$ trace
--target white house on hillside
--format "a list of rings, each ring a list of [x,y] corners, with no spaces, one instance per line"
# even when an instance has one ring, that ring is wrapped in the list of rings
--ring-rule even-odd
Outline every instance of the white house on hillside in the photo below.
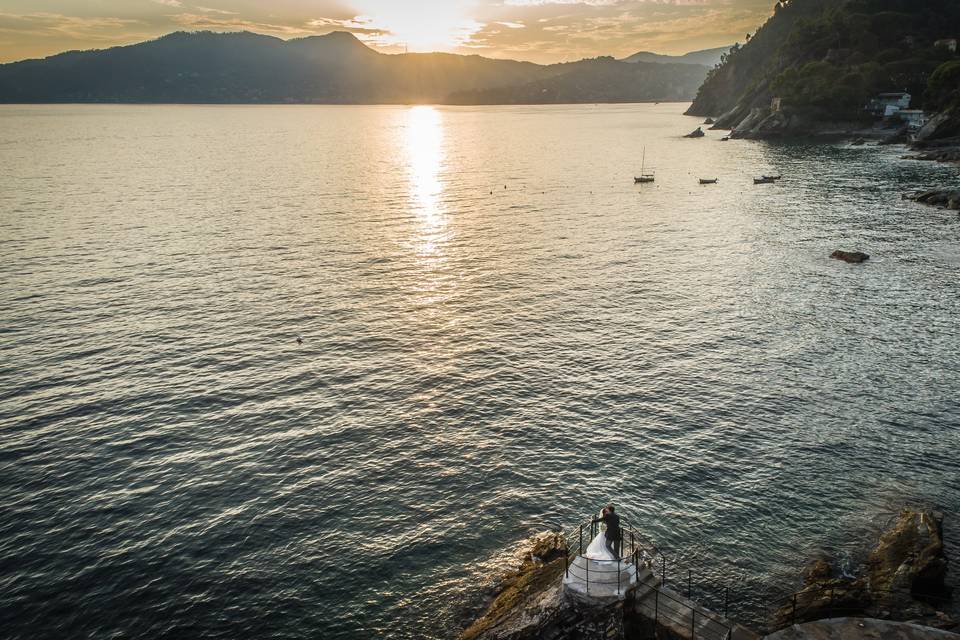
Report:
[[[957,39],[953,38],[946,39],[941,39],[934,42],[934,48],[943,48],[955,53],[957,50]]]
[[[867,105],[866,110],[879,117],[888,117],[892,116],[903,109],[908,109],[910,105],[912,97],[909,93],[903,92],[894,92],[890,93],[881,93],[876,97]]]

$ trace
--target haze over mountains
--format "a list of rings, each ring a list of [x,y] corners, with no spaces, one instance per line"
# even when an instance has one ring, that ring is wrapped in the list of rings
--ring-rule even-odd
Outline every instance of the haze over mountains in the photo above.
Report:
[[[369,48],[351,34],[343,32],[286,41],[278,38],[251,33],[177,32],[149,42],[103,50],[69,52],[42,59],[0,65],[0,103],[85,102],[150,103],[319,103],[340,104],[389,103],[488,104],[672,101],[691,101],[707,74],[708,66],[689,62],[704,51],[676,57],[636,54],[629,63],[606,57],[552,65],[440,53],[387,55]]]
[[[700,65],[711,68],[720,63],[723,55],[732,49],[730,46],[722,47],[691,52],[680,56],[672,56],[653,53],[645,51],[639,52],[623,59],[624,62],[634,63],[638,62],[661,63],[678,63]]]

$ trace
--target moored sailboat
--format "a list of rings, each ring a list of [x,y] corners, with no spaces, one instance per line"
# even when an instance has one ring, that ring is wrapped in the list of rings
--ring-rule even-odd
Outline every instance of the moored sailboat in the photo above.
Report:
[[[653,172],[647,173],[645,171],[645,148],[644,146],[642,157],[641,168],[641,172],[639,176],[634,177],[635,184],[652,183],[655,181],[655,176]]]

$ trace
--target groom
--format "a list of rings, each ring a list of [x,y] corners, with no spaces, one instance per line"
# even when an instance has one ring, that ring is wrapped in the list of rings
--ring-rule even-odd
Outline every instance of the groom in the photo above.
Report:
[[[592,520],[593,523],[603,522],[606,526],[605,533],[605,543],[607,548],[615,558],[619,557],[621,539],[620,522],[619,516],[615,512],[613,505],[609,505],[602,510],[599,518]]]

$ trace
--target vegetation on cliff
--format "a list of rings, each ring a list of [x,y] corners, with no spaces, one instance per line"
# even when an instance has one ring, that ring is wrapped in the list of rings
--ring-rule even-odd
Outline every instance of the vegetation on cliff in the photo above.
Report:
[[[956,0],[842,0],[782,0],[776,4],[774,15],[742,46],[736,46],[709,75],[688,113],[712,117],[738,110],[743,118],[753,108],[767,108],[776,96],[785,108],[815,110],[832,120],[863,118],[863,107],[877,92],[906,91],[914,95],[914,105],[938,110],[956,89],[960,56],[949,48],[935,45],[938,40],[959,37],[960,5]]]

